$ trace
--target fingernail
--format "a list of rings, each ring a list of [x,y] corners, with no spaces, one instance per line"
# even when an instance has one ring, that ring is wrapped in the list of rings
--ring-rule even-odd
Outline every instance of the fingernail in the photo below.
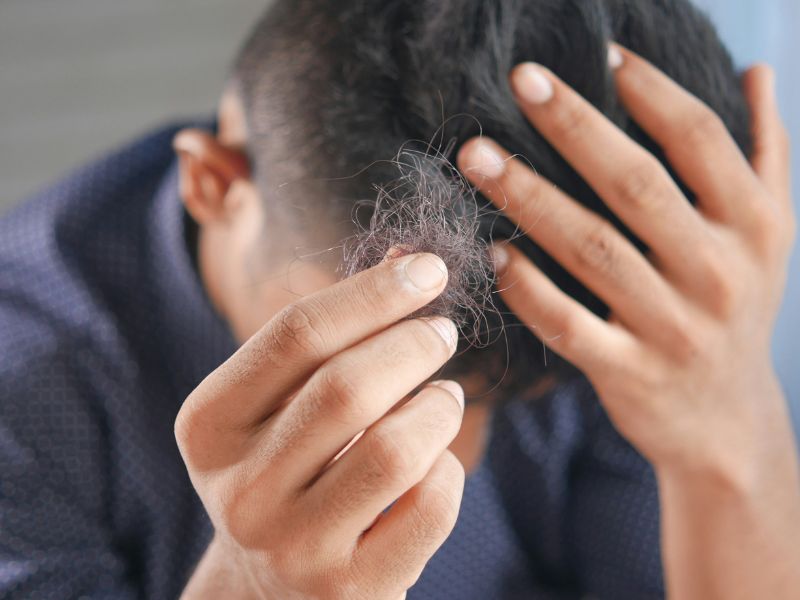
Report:
[[[442,338],[450,349],[454,351],[457,345],[458,333],[454,323],[450,319],[443,317],[423,318]]]
[[[490,248],[490,252],[496,274],[501,275],[503,274],[507,267],[509,262],[509,255],[507,250],[501,246],[495,245]]]
[[[505,162],[498,152],[486,142],[480,142],[477,147],[472,150],[472,161],[473,165],[470,169],[485,177],[493,179],[499,178],[505,170]]]
[[[440,287],[447,277],[447,268],[443,261],[437,256],[429,254],[423,254],[415,258],[405,265],[405,271],[408,278],[412,283],[416,287],[421,291],[427,292]]]
[[[611,70],[616,70],[620,68],[623,64],[624,60],[622,53],[620,51],[615,45],[611,44],[608,50],[608,64]]]
[[[517,67],[514,73],[514,82],[517,93],[522,99],[532,104],[542,104],[547,102],[553,97],[554,91],[553,84],[543,72],[539,65],[532,63],[525,63]]]
[[[460,385],[453,381],[445,380],[431,382],[431,385],[437,387],[446,391],[453,395],[463,411],[465,406],[465,401],[463,389]]]

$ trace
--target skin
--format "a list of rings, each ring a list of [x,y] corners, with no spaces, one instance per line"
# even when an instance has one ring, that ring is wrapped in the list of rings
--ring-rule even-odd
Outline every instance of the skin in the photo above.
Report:
[[[749,164],[715,114],[641,58],[617,48],[612,57],[620,99],[636,120],[665,151],[672,166],[699,198],[694,209],[655,159],[548,71],[536,65],[519,65],[510,78],[522,111],[618,215],[652,250],[645,259],[617,230],[561,192],[488,139],[464,147],[459,162],[467,176],[521,228],[611,306],[612,318],[604,322],[563,293],[514,247],[498,247],[495,256],[505,301],[542,341],[579,367],[588,376],[616,426],[655,467],[661,496],[664,557],[669,595],[678,598],[792,598],[800,587],[800,486],[797,456],[786,403],[772,365],[770,341],[786,278],[787,264],[795,232],[789,181],[788,141],[776,110],[771,72],[761,66],[750,71],[743,82],[754,113],[755,154]]]
[[[787,140],[775,106],[771,71],[757,66],[743,80],[754,114],[755,154],[748,163],[714,114],[646,62],[624,50],[613,48],[610,57],[621,99],[637,122],[663,147],[673,167],[698,195],[697,208],[691,206],[658,162],[550,73],[535,65],[521,65],[510,76],[522,111],[652,251],[645,258],[599,216],[581,207],[490,140],[474,140],[463,147],[458,160],[463,173],[530,236],[608,303],[614,313],[607,323],[564,294],[513,247],[496,247],[495,259],[505,300],[538,337],[585,372],[617,427],[654,465],[661,493],[664,561],[669,594],[677,598],[791,598],[800,587],[800,480],[786,403],[773,369],[769,343],[786,276],[787,259],[794,236]],[[465,476],[464,464],[481,457],[486,415],[465,426],[462,389],[454,382],[432,383],[412,395],[453,354],[454,330],[446,319],[398,321],[433,299],[446,285],[445,265],[429,254],[393,259],[340,283],[328,269],[294,261],[279,249],[302,243],[285,231],[272,230],[274,251],[252,267],[263,246],[264,211],[241,154],[247,136],[238,102],[229,94],[222,104],[218,139],[194,130],[177,137],[183,200],[200,227],[200,272],[210,297],[244,345],[187,398],[176,423],[176,437],[191,477],[215,527],[216,535],[183,596],[187,597],[272,598],[402,598],[455,524]]]

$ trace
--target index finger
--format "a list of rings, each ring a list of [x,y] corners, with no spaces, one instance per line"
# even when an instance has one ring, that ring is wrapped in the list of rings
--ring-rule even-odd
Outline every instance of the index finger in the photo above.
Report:
[[[224,363],[207,377],[187,399],[181,411],[183,419],[239,429],[258,425],[328,359],[364,339],[386,328],[426,305],[442,292],[447,283],[447,268],[440,258],[431,254],[418,254],[387,261],[290,305],[273,318]]]

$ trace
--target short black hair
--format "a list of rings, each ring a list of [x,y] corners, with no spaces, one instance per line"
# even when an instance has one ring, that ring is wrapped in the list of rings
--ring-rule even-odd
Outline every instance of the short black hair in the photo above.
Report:
[[[607,64],[608,42],[614,40],[649,60],[718,113],[743,151],[749,152],[750,122],[737,71],[708,18],[687,0],[275,0],[239,54],[233,78],[246,112],[252,164],[262,191],[268,196],[268,177],[278,162],[299,179],[348,179],[324,198],[326,214],[348,221],[354,202],[374,194],[373,188],[397,176],[388,166],[375,165],[375,161],[391,159],[408,140],[443,140],[452,160],[461,144],[481,132],[530,162],[538,172],[582,203],[609,219],[640,247],[644,248],[520,113],[509,86],[508,74],[516,64],[532,60],[550,68],[663,162],[663,153],[621,109]],[[522,247],[560,287],[601,315],[606,310],[602,303],[530,241],[519,241]],[[542,373],[545,361],[555,373],[569,373],[563,362],[539,352],[527,352],[525,373]],[[530,344],[530,334],[508,330],[510,343]],[[481,363],[479,352],[471,368],[498,371]]]

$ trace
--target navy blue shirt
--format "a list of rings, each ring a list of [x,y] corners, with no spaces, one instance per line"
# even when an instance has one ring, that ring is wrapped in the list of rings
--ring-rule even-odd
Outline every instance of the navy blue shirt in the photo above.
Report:
[[[166,128],[77,173],[0,219],[0,598],[145,598],[158,600],[178,597],[212,536],[208,518],[191,485],[174,440],[173,424],[182,401],[201,380],[236,350],[237,343],[208,300],[193,265],[170,142],[176,128]],[[408,599],[663,598],[656,483],[651,468],[614,430],[587,383],[578,381],[563,385],[537,403],[510,402],[494,410],[486,456],[467,481],[460,515],[452,535],[432,559]]]

